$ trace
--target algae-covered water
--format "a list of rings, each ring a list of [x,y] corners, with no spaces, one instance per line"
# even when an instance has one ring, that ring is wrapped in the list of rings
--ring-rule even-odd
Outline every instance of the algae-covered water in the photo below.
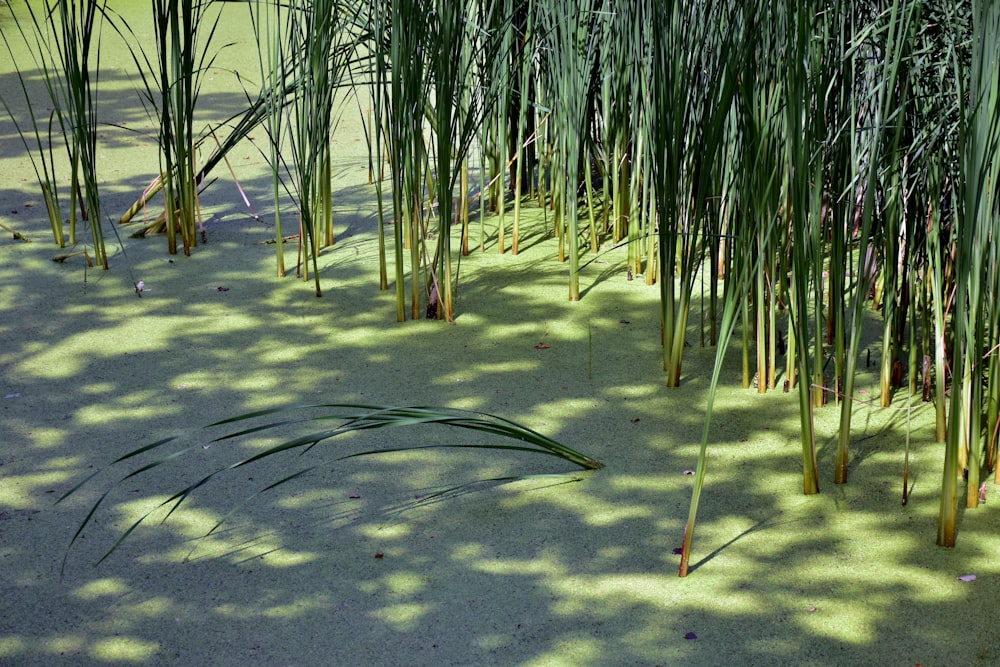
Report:
[[[836,408],[818,410],[822,494],[803,497],[797,403],[791,395],[743,390],[734,369],[719,397],[711,432],[711,454],[689,578],[675,576],[704,418],[705,395],[715,351],[701,348],[693,316],[681,389],[664,388],[655,288],[625,277],[623,250],[610,250],[583,271],[581,302],[567,302],[567,268],[559,264],[544,220],[530,221],[520,255],[498,255],[494,239],[461,262],[456,325],[424,320],[396,324],[392,292],[378,291],[376,208],[360,126],[349,111],[336,135],[336,245],[321,256],[322,299],[302,280],[275,277],[269,171],[256,147],[242,145],[203,197],[206,241],[188,256],[168,256],[163,237],[109,239],[110,271],[90,270],[79,256],[58,264],[34,173],[9,118],[0,116],[0,222],[29,236],[31,244],[3,235],[0,245],[0,664],[22,665],[188,664],[199,665],[1000,665],[1000,634],[991,610],[1000,577],[997,500],[962,515],[957,549],[934,547],[942,449],[933,442],[930,407],[897,397],[894,410],[857,409],[850,484],[832,485]],[[201,474],[302,431],[293,425],[224,443],[192,428],[252,410],[319,402],[441,406],[478,410],[512,418],[606,463],[605,469],[567,479],[574,467],[556,459],[482,450],[438,449],[333,462],[255,499],[212,535],[203,537],[238,501],[287,474],[347,452],[388,445],[463,444],[479,437],[432,427],[367,432],[310,452],[231,471],[202,489],[162,525],[158,513],[100,565],[93,565],[140,515]],[[108,215],[118,217],[159,170],[154,143],[123,54],[109,50],[102,79],[99,165]],[[62,565],[67,546],[91,505],[130,469],[102,473],[59,506],[54,500],[126,451],[180,432],[192,452],[172,465],[118,483]],[[245,100],[233,72],[220,69],[205,80],[204,122],[224,120]],[[218,41],[236,41],[218,64],[249,69],[246,17],[233,10]],[[438,489],[483,479],[537,473],[554,474],[499,487],[472,487],[439,502],[414,503]],[[0,92],[16,101],[19,90],[8,54],[0,52]],[[908,429],[911,450],[910,501],[901,504],[903,451]],[[872,378],[862,378],[860,398],[874,395]]]

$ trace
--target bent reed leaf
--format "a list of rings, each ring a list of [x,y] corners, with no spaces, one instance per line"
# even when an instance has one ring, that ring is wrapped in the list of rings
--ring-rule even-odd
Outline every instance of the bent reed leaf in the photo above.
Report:
[[[234,506],[206,534],[210,534],[254,498],[265,492],[294,481],[321,467],[349,459],[410,451],[436,449],[470,449],[499,450],[557,457],[587,470],[599,470],[604,464],[514,421],[486,413],[421,406],[385,407],[336,403],[298,406],[255,411],[218,421],[199,430],[203,431],[256,418],[306,409],[331,409],[335,411],[293,419],[283,419],[217,436],[208,442],[236,441],[245,436],[280,427],[317,421],[343,420],[339,426],[296,437],[212,470],[159,503],[132,523],[96,563],[101,563],[114,553],[139,526],[161,508],[169,508],[160,523],[166,522],[192,494],[223,473],[266,459],[285,451],[299,450],[302,455],[337,436],[353,432],[384,428],[437,424],[471,430],[481,434],[516,440],[519,444],[485,442],[397,445],[379,447],[340,454],[293,472],[249,495]],[[71,539],[63,559],[64,572],[70,551],[93,521],[98,509],[122,482],[155,470],[162,476],[161,468],[194,451],[203,451],[203,444],[197,443],[161,456],[132,470],[113,483],[91,507]],[[119,457],[103,469],[91,474],[55,501],[59,503],[78,492],[102,472],[144,454],[153,452],[180,439],[179,435],[162,439],[135,449]],[[532,478],[534,474],[493,479],[489,481],[506,483]],[[437,495],[446,495],[469,484],[479,484],[485,480],[448,487]]]

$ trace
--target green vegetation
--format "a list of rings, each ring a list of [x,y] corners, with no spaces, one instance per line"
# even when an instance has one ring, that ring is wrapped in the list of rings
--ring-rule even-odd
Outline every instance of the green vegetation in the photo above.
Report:
[[[262,122],[269,137],[276,206],[283,189],[293,192],[305,244],[299,265],[312,261],[317,296],[321,294],[316,257],[333,244],[330,134],[346,99],[370,96],[374,112],[367,127],[380,230],[391,207],[394,248],[381,247],[381,289],[395,288],[398,320],[432,317],[453,321],[457,313],[452,227],[461,224],[460,252],[469,252],[470,171],[479,168],[480,246],[518,252],[524,207],[543,208],[568,271],[569,300],[581,299],[580,277],[603,244],[628,244],[628,272],[659,286],[665,385],[678,387],[698,279],[710,285],[703,299],[702,339],[718,345],[708,415],[731,338],[741,336],[744,387],[756,370],[758,392],[777,388],[781,353],[785,353],[783,388],[799,395],[804,493],[820,492],[814,414],[828,402],[841,411],[834,483],[848,482],[856,376],[873,321],[877,321],[880,406],[902,393],[933,403],[944,454],[938,544],[955,545],[958,497],[964,483],[967,508],[977,507],[986,476],[997,470],[1000,417],[1000,260],[996,248],[1000,225],[1000,95],[996,75],[1000,53],[1000,6],[986,0],[823,0],[691,0],[687,2],[584,0],[447,0],[233,2],[256,17],[263,89],[201,171],[193,163],[198,137],[192,122],[201,77],[212,64],[211,37],[218,14],[192,1],[156,2],[157,58],[132,51],[143,75],[145,97],[158,114],[168,239],[173,253],[175,221],[186,253],[193,247],[198,187],[210,167]],[[56,113],[75,169],[79,160],[87,183],[94,121],[66,121]],[[54,200],[51,132],[32,111],[39,183]],[[679,572],[687,570],[711,436],[706,422]],[[86,120],[91,98],[84,72],[70,88],[87,91],[82,104],[53,94],[57,107]],[[49,204],[53,230],[61,229],[57,204]],[[285,273],[278,222],[278,274]],[[33,17],[19,34],[45,27]],[[381,182],[382,162],[389,162],[389,183]],[[506,227],[509,198],[513,199],[513,226]]]

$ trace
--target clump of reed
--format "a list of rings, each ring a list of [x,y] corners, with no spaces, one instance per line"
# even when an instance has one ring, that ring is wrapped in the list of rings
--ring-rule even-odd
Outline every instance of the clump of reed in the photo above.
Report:
[[[196,128],[195,113],[204,78],[218,54],[212,43],[220,18],[219,8],[209,0],[152,0],[153,49],[149,50],[137,36],[131,25],[118,14],[114,14],[112,23],[130,52],[142,84],[141,95],[150,116],[155,122],[160,153],[160,176],[143,199],[142,204],[156,191],[162,191],[164,206],[162,221],[171,255],[178,251],[178,239],[186,256],[197,245],[201,214],[198,195],[204,174],[197,166],[197,151],[203,137]]]
[[[102,20],[105,4],[96,0],[46,0],[37,10],[30,2],[13,14],[13,29],[0,30],[28,107],[30,128],[18,124],[9,102],[0,95],[0,102],[14,121],[18,133],[31,159],[55,242],[62,248],[66,242],[57,168],[56,148],[61,141],[65,150],[69,174],[68,208],[69,243],[78,244],[77,222],[79,218],[90,223],[92,247],[95,262],[105,270],[109,267],[104,242],[96,163],[97,113],[95,101],[100,70],[99,62]],[[47,120],[38,116],[25,81],[32,76],[19,65],[11,41],[14,32],[22,40],[41,79],[52,107]]]
[[[939,544],[954,545],[957,486],[964,483],[969,508],[979,503],[983,471],[996,471],[998,416],[996,281],[990,258],[997,231],[996,156],[1000,110],[986,76],[997,63],[998,10],[989,2],[953,4],[924,0],[884,0],[868,3],[827,0],[818,7],[782,0],[612,4],[593,1],[573,6],[540,0],[517,4],[537,33],[522,35],[521,65],[538,80],[533,103],[546,112],[546,132],[535,135],[534,154],[553,155],[548,203],[554,207],[559,248],[569,250],[571,299],[580,275],[577,195],[598,199],[586,178],[595,168],[602,178],[600,194],[607,224],[595,232],[629,244],[628,271],[660,282],[666,385],[679,386],[696,279],[706,275],[712,288],[707,301],[709,339],[720,343],[720,363],[732,334],[741,332],[746,386],[755,368],[760,392],[782,386],[799,394],[804,492],[819,493],[814,411],[831,402],[841,411],[834,483],[847,483],[857,373],[867,341],[862,334],[873,313],[880,315],[879,403],[886,407],[901,390],[934,403],[940,439],[946,441]],[[516,127],[499,117],[490,165],[518,164],[528,159],[520,133],[512,154],[503,138]],[[708,442],[707,430],[680,570],[686,574]],[[494,167],[490,176],[516,190],[521,173],[513,171],[508,185]],[[504,239],[503,207],[498,212],[498,239]]]
[[[679,387],[699,277],[710,285],[702,300],[702,340],[718,346],[708,416],[729,342],[740,341],[745,387],[756,372],[758,391],[795,390],[799,404],[804,493],[820,492],[814,413],[831,402],[840,414],[833,483],[847,483],[860,358],[876,349],[880,405],[889,406],[895,396],[932,402],[944,455],[938,543],[954,545],[960,487],[970,508],[977,506],[986,475],[997,470],[1000,423],[1000,269],[997,255],[1000,110],[995,74],[1000,46],[1000,5],[984,0],[873,0],[869,1],[717,0],[617,3],[606,0],[394,0],[390,2],[303,0],[290,4],[257,2],[264,45],[261,93],[209,163],[262,122],[269,130],[276,202],[285,186],[294,193],[315,277],[320,248],[332,242],[329,134],[339,115],[334,91],[371,96],[373,117],[367,126],[379,212],[380,288],[395,288],[398,320],[428,316],[455,321],[457,272],[452,266],[452,227],[461,224],[460,252],[470,252],[468,211],[470,171],[479,168],[480,249],[519,250],[523,206],[536,200],[568,272],[568,299],[579,299],[588,261],[606,243],[628,245],[625,271],[659,287],[665,386]],[[156,0],[157,59],[135,52],[160,129],[167,208],[197,210],[191,115],[215,20],[193,0]],[[680,568],[687,573],[710,436],[707,420]],[[51,155],[40,120],[32,116],[40,185],[51,190]],[[193,213],[179,212],[177,223],[186,251],[193,245]],[[383,233],[387,208],[394,222],[391,251]],[[878,319],[879,340],[865,339],[865,325]],[[508,226],[507,197],[513,197],[513,225]],[[280,162],[287,140],[292,165]]]

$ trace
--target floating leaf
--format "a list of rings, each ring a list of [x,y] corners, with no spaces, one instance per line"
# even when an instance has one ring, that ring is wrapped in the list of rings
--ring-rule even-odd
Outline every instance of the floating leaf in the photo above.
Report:
[[[539,342],[541,343],[535,345],[534,348],[540,350],[545,349],[549,349],[551,346],[548,344],[543,342]]]

